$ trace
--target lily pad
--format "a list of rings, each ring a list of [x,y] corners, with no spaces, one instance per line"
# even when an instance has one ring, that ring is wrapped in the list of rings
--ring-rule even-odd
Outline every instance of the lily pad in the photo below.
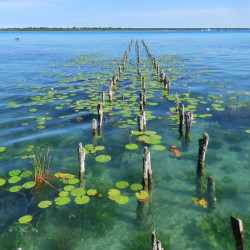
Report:
[[[25,216],[24,216],[19,219],[19,223],[21,224],[25,224],[30,222],[33,218],[31,215],[27,215]]]
[[[68,183],[71,184],[75,184],[79,183],[79,179],[75,178],[73,178],[69,180]]]
[[[4,152],[6,149],[6,147],[0,147],[0,152]]]
[[[3,186],[6,182],[6,180],[1,178],[0,179],[0,186]]]
[[[148,135],[152,135],[150,136],[155,135],[158,133],[154,131],[146,131],[145,134]]]
[[[69,196],[69,192],[67,191],[61,191],[59,194],[59,196],[64,197]]]
[[[80,196],[85,194],[85,190],[82,188],[77,188],[73,190],[72,189],[71,194],[73,196]]]
[[[41,208],[48,208],[51,204],[52,206],[52,202],[47,200],[45,201],[43,201],[38,204],[38,207]]]
[[[147,191],[141,190],[141,191],[136,193],[135,195],[139,201],[144,202],[142,201],[146,201],[149,195]]]
[[[10,188],[9,191],[12,192],[19,192],[22,188],[22,186],[14,186]]]
[[[250,133],[250,130],[246,130],[246,133]]]
[[[10,178],[9,178],[8,182],[11,183],[15,183],[19,182],[22,178],[18,176],[14,176]]]
[[[126,148],[130,150],[133,150],[138,148],[138,145],[134,144],[129,144],[125,145]]]
[[[71,191],[75,189],[75,186],[73,185],[68,185],[64,187],[64,190],[67,191]]]
[[[144,132],[136,131],[135,131],[130,132],[134,135],[142,135],[143,133]]]
[[[13,170],[9,172],[9,176],[13,177],[14,176],[18,176],[21,172],[21,170],[17,169],[15,170]]]
[[[108,192],[109,197],[111,200],[115,200],[115,198],[121,195],[120,192],[120,190],[116,189],[110,189]]]
[[[87,204],[90,200],[89,196],[83,195],[84,196],[79,196],[75,198],[75,203],[79,204],[80,205]]]
[[[143,185],[136,183],[134,184],[133,184],[130,186],[131,190],[136,191],[142,190],[143,189]]]
[[[70,198],[68,197],[59,197],[55,199],[55,203],[58,205],[65,205],[69,203],[70,202]]]
[[[95,158],[97,162],[102,162],[103,163],[107,162],[111,160],[111,157],[108,155],[100,155]]]
[[[33,173],[30,171],[27,171],[23,172],[20,176],[21,178],[25,178],[30,177]]]
[[[115,184],[117,188],[122,189],[123,189],[129,186],[129,183],[125,181],[120,181]]]
[[[97,194],[97,190],[93,189],[89,189],[87,192],[87,195],[92,196],[96,195]]]
[[[166,147],[162,145],[154,145],[153,144],[152,149],[160,151],[166,150]]]
[[[36,112],[38,110],[34,108],[35,109],[29,109],[29,112]]]
[[[94,148],[98,151],[104,150],[106,148],[103,146],[98,146]]]
[[[24,183],[22,186],[27,189],[31,188],[35,186],[35,182],[34,181],[31,181]]]
[[[116,201],[117,203],[122,205],[128,203],[129,199],[129,197],[127,196],[119,195],[121,196],[117,196],[115,199],[115,203]]]

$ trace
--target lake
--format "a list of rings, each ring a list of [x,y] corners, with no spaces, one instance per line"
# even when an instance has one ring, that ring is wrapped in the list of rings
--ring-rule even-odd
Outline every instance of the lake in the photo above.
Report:
[[[1,224],[0,249],[96,249],[151,249],[151,233],[154,229],[164,249],[235,249],[234,237],[231,229],[230,216],[235,216],[243,221],[246,245],[250,247],[250,170],[249,166],[250,158],[250,88],[250,31],[133,31],[49,32],[0,32],[0,196],[1,203],[0,218]],[[143,82],[138,73],[136,42],[138,38],[141,74],[145,82],[147,100],[145,110],[147,125],[143,133],[138,132],[137,117],[140,113],[140,98]],[[151,190],[142,192],[143,158],[145,145],[150,153],[154,185]],[[183,103],[186,110],[193,113],[192,130],[179,129],[179,115],[176,111],[176,95],[180,108]],[[203,133],[207,133],[209,138],[204,167],[201,174],[197,169],[199,145],[197,141],[203,137]],[[170,91],[166,91],[141,39],[143,39],[159,65],[171,82]],[[102,92],[106,92],[103,126],[92,135],[92,119],[98,120],[97,104],[102,101]],[[109,102],[108,92],[111,78],[118,73],[118,68],[131,42],[126,64],[119,77],[119,83],[113,87],[113,102]],[[84,183],[79,181],[78,143],[86,149]],[[208,176],[213,176],[215,183],[215,199],[211,200],[207,190]],[[50,171],[39,179],[35,167],[49,165]]]

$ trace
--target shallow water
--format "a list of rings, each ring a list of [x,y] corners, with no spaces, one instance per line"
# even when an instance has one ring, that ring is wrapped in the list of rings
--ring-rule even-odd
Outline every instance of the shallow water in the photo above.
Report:
[[[8,182],[0,187],[1,203],[1,234],[0,243],[1,249],[63,249],[151,249],[151,232],[154,228],[165,249],[234,249],[234,241],[230,224],[230,216],[234,215],[243,220],[246,243],[249,247],[250,222],[249,211],[250,199],[249,184],[249,120],[249,103],[250,57],[249,32],[161,32],[0,32],[1,55],[0,60],[0,150],[0,177]],[[60,172],[78,175],[78,142],[84,145],[105,146],[104,150],[86,154],[85,190],[95,189],[103,198],[91,197],[89,203],[80,206],[74,202],[75,197],[70,195],[71,202],[63,206],[56,205],[54,201],[66,184],[58,179],[48,180],[56,189],[47,184],[36,190],[23,188],[15,193],[8,190],[13,186],[34,180],[34,175],[22,179],[15,184],[8,183],[10,170],[33,171],[33,157],[49,149],[51,157],[51,174]],[[106,93],[105,117],[102,135],[94,139],[91,133],[92,119],[97,117],[96,105],[101,101],[102,91],[108,92],[110,78],[116,73],[131,40],[139,38],[141,66],[147,89],[147,131],[155,131],[159,137],[153,143],[165,146],[163,151],[154,150],[154,145],[140,141],[132,131],[138,131],[136,118],[139,113],[139,94],[141,90],[141,83],[137,75],[137,56],[134,42],[128,55],[128,60],[114,94],[115,102],[109,105]],[[129,202],[122,205],[108,198],[108,190],[115,188],[118,181],[126,181],[130,184],[141,183],[143,148],[146,144],[151,154],[151,161],[155,186],[147,203],[138,202],[134,192],[128,187],[120,192],[129,197]],[[197,179],[196,174],[198,142],[205,131],[210,136],[205,163],[205,181],[209,175],[215,177],[217,201],[213,210],[210,203],[206,209],[193,202],[192,198],[207,199],[207,195],[196,187]],[[190,134],[179,135],[178,117],[174,112],[176,92],[186,111],[192,111],[195,117]],[[142,37],[171,81],[171,90],[169,94],[164,91],[142,43]],[[168,150],[173,144],[181,153],[180,160],[170,157],[173,153]],[[105,163],[96,162],[97,155],[109,155],[112,159]],[[26,224],[19,224],[18,219],[26,215],[32,215],[32,221]],[[37,206],[42,200],[49,200],[53,202],[49,208],[42,209]],[[130,150],[124,146],[130,143],[138,145],[138,149]]]

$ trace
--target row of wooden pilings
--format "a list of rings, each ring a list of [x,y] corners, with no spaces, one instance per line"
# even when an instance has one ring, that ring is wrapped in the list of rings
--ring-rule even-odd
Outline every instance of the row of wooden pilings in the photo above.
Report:
[[[206,193],[208,200],[209,208],[214,209],[216,204],[215,187],[215,179],[211,176],[208,177],[207,185],[205,188],[205,176],[204,165],[206,152],[209,141],[209,135],[205,132],[202,137],[198,142],[199,148],[197,168],[197,195],[201,195]],[[140,108],[141,114],[137,116],[138,122],[138,127],[139,131],[146,131],[146,88],[144,79],[142,76],[140,68],[140,52],[138,40],[137,39],[136,45],[138,69],[138,74],[142,80],[142,91],[140,95]],[[154,185],[152,168],[151,165],[151,159],[150,152],[146,146],[144,147],[143,162],[143,173],[142,180],[143,190],[149,192],[150,196]],[[236,249],[241,249],[245,250],[246,248],[244,241],[243,224],[241,220],[231,215],[231,224],[236,244]],[[180,110],[179,107],[178,97],[176,93],[175,107],[176,105],[176,113],[179,113],[180,123],[179,122],[180,130],[183,130],[184,124],[184,119],[185,117],[186,131],[190,132],[193,118],[193,112],[184,112],[184,105],[182,104]],[[82,143],[79,143],[78,151],[79,159],[79,170],[80,186],[83,186],[83,177],[85,170],[85,150],[82,146]],[[120,75],[126,64],[128,53],[130,51],[133,41],[132,40],[123,58],[122,63],[119,67],[119,74],[115,74],[110,81],[110,85],[109,92],[118,83]],[[98,113],[99,127],[102,127],[103,121],[103,110],[105,103],[105,94],[103,91],[102,102],[98,104]],[[160,241],[156,239],[155,229],[152,233],[152,250],[163,250]],[[153,65],[157,68],[157,73],[159,70],[159,66],[155,58],[150,53],[148,47],[142,39],[142,41],[152,61]],[[146,203],[142,203],[138,201],[138,208],[139,214],[145,213]],[[97,127],[97,123],[95,119],[93,119],[92,128],[92,133],[95,134]],[[165,80],[167,76],[162,71],[160,79],[162,79],[162,75],[164,75],[164,81],[169,81],[169,79]],[[113,98],[108,98],[111,103]],[[169,84],[168,92],[170,89],[170,82]]]

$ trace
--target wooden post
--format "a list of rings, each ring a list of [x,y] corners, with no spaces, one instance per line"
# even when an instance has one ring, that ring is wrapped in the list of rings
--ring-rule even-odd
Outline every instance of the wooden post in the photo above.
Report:
[[[178,110],[179,107],[178,96],[176,92],[176,98],[175,103],[176,109],[176,113],[178,113],[179,109]]]
[[[159,76],[160,68],[158,64],[157,67],[157,76]]]
[[[97,134],[97,123],[96,119],[92,119],[92,135],[96,136]]]
[[[104,126],[103,125],[103,107],[102,103],[99,103],[97,107],[98,112],[99,126],[100,127]]]
[[[79,163],[79,176],[80,182],[83,178],[83,177],[85,170],[85,150],[82,146],[82,143],[79,143],[78,149]]]
[[[157,242],[157,250],[162,250],[161,243],[158,239]]]
[[[165,77],[164,80],[164,88],[166,91],[170,91],[170,81],[166,75],[165,74],[164,72]]]
[[[205,156],[209,140],[209,135],[206,133],[203,134],[203,139],[199,139],[199,148],[198,163],[202,165],[203,163],[204,165],[205,157]]]
[[[111,87],[109,89],[109,101],[110,103],[113,102],[113,91]]]
[[[146,114],[145,109],[142,114],[143,118],[143,131],[147,130],[146,129]]]
[[[142,88],[144,92],[146,89],[144,77],[142,78],[143,84]]]
[[[196,187],[196,192],[198,197],[201,196],[203,196],[206,192],[207,188],[205,176],[205,172],[203,167],[199,167],[198,165],[197,170]]]
[[[191,129],[193,118],[193,113],[191,112],[186,112],[185,115],[186,125],[186,129],[189,130]]]
[[[147,191],[151,189],[152,189],[154,183],[153,182],[152,171],[151,164],[151,160],[150,153],[147,149],[147,146],[144,147],[143,164],[143,179],[142,183],[143,187],[143,190]]]
[[[235,240],[236,246],[236,250],[246,250],[245,242],[244,237],[243,225],[242,220],[239,219],[233,216],[231,216],[231,225],[233,232]]]
[[[121,69],[122,69],[121,65],[119,65],[119,76],[121,73]]]
[[[181,105],[182,108],[179,109],[179,121],[180,119],[179,127],[182,128],[183,128],[184,122],[184,104]]]
[[[144,124],[143,119],[143,115],[138,115],[137,117],[138,125],[138,129],[140,132],[144,131]]]
[[[161,70],[161,74],[160,77],[161,75],[160,80],[162,82],[164,82],[165,76],[165,74],[163,70]]]
[[[152,232],[152,250],[157,250],[157,244],[156,233],[154,229]]]
[[[208,177],[207,189],[208,199],[208,203],[209,207],[213,209],[214,208],[215,208],[216,197],[215,196],[215,179],[211,176]]]
[[[102,104],[104,108],[105,106],[105,92],[103,92],[102,95]]]
[[[113,88],[114,83],[113,78],[111,78],[110,83],[110,88]]]

